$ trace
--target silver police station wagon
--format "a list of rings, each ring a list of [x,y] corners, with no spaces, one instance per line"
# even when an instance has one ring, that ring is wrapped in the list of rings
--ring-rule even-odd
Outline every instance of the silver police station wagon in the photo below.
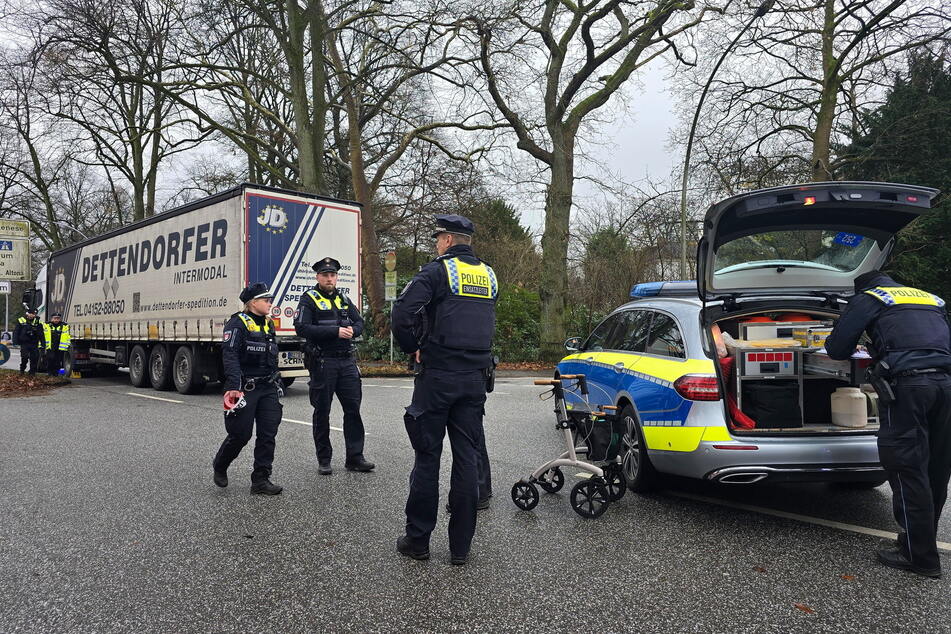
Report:
[[[850,361],[834,361],[824,354],[823,341],[853,291],[854,277],[882,266],[894,246],[894,234],[931,208],[938,190],[907,185],[865,182],[830,182],[772,188],[740,194],[712,206],[706,214],[698,250],[697,281],[638,284],[631,289],[632,301],[616,309],[585,338],[571,337],[565,344],[570,353],[557,365],[559,374],[586,374],[590,396],[567,392],[569,411],[576,416],[609,404],[617,407],[624,425],[621,453],[623,472],[631,490],[646,491],[656,484],[658,474],[672,474],[725,483],[746,484],[764,481],[839,481],[875,487],[887,480],[877,458],[877,399],[864,380],[869,355],[859,352]]]

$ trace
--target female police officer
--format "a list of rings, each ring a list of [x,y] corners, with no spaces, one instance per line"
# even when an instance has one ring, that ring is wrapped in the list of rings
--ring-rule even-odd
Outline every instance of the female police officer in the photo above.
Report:
[[[269,316],[272,294],[264,283],[255,283],[244,289],[240,295],[244,310],[233,315],[224,327],[223,347],[225,427],[228,433],[213,461],[214,481],[220,488],[228,485],[227,469],[250,439],[253,425],[258,425],[250,492],[254,494],[278,495],[283,488],[270,482],[276,435],[282,416],[282,406],[279,398],[282,394],[277,365],[278,348],[276,342],[274,325]]]

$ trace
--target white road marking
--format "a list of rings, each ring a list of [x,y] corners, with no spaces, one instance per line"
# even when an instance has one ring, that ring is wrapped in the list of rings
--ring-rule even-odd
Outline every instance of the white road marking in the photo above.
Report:
[[[789,519],[826,527],[893,540],[897,538],[897,533],[876,529],[809,516],[729,501],[721,500],[704,496],[667,490],[666,493],[682,498],[768,515],[785,519]],[[937,546],[939,550],[951,552],[951,543],[938,541]]]
[[[179,400],[170,399],[154,396],[138,393],[131,392],[127,392],[128,395],[149,399],[180,404],[185,401]]]
[[[287,422],[308,426],[312,427],[312,422],[308,421],[304,421],[286,418],[282,418],[282,421]],[[338,427],[330,426],[329,428],[334,431],[343,432],[343,429]],[[366,433],[365,433],[365,435],[371,435]]]

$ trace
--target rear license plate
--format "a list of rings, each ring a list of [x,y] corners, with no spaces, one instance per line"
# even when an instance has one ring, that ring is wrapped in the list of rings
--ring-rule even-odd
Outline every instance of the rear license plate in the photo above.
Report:
[[[298,367],[303,366],[303,351],[281,351],[279,354],[279,367]]]

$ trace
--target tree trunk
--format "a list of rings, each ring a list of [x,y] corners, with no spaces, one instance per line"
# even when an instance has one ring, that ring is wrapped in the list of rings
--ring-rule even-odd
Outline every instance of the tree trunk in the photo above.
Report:
[[[302,13],[296,0],[287,3],[287,40],[283,45],[288,66],[288,83],[294,118],[300,182],[303,190],[313,193],[322,193],[325,185],[321,171],[322,147],[318,155],[315,150],[320,137],[314,133],[314,119],[318,119],[322,128],[324,118],[317,113],[312,117],[310,104],[311,98],[311,85],[305,66],[306,59],[304,33],[313,27],[312,21]],[[312,64],[323,64],[320,52],[320,42],[312,42]]]
[[[837,61],[834,56],[833,42],[835,31],[835,3],[831,0],[826,0],[824,22],[822,32],[822,55],[823,77],[819,108],[813,140],[813,150],[811,160],[812,178],[814,182],[833,180],[830,167],[831,139],[838,93],[840,85]]]
[[[362,140],[359,122],[359,114],[351,96],[352,92],[348,90],[345,98],[348,121],[350,174],[355,197],[363,206],[361,214],[362,272],[363,282],[369,302],[370,317],[373,323],[375,336],[387,336],[389,331],[383,310],[385,301],[382,266],[381,262],[373,208],[373,194],[367,182],[362,152]]]
[[[541,313],[540,318],[540,359],[544,361],[558,361],[564,354],[563,344],[565,337],[565,312],[567,292],[567,257],[570,214],[572,205],[574,133],[560,130],[552,130],[553,145],[550,182],[546,193],[545,216],[545,228],[542,239],[542,266],[540,284]]]

